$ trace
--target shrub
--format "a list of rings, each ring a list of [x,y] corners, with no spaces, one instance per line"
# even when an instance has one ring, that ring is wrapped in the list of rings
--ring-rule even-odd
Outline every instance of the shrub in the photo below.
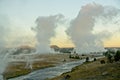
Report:
[[[75,56],[75,59],[80,59],[80,57],[79,56]]]
[[[69,54],[69,58],[72,58],[71,54],[70,56]]]
[[[70,79],[71,76],[69,75],[67,75],[64,77],[65,79],[66,80]]]
[[[89,62],[89,57],[86,57],[86,62]]]
[[[118,50],[115,55],[114,57],[115,61],[119,61],[120,59],[120,51]]]
[[[98,59],[94,58],[94,62],[95,61]]]
[[[100,61],[101,64],[105,64],[105,61],[103,60]]]
[[[108,62],[112,63],[112,58],[111,54],[108,54],[107,59],[108,57]]]

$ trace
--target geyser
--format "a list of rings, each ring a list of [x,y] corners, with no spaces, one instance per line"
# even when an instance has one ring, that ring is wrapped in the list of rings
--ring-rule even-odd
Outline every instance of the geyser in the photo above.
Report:
[[[66,32],[67,32],[67,33],[71,38],[76,47],[77,52],[83,52],[87,53],[91,52],[104,50],[103,43],[102,39],[107,37],[106,34],[108,33],[107,31],[104,35],[100,36],[101,32],[100,34],[95,34],[93,33],[93,29],[97,20],[97,18],[101,18],[100,19],[104,17],[105,20],[108,20],[108,22],[119,13],[119,9],[114,8],[112,7],[106,6],[102,6],[98,4],[94,3],[90,4],[88,4],[82,7],[79,13],[76,18],[71,21],[70,26]]]
[[[6,45],[6,41],[5,40],[8,34],[9,30],[9,28],[7,26],[9,25],[9,21],[7,17],[3,15],[0,14],[0,80],[3,80],[3,75],[2,75],[7,65],[8,61],[7,56],[8,56],[8,52],[7,54],[5,47]]]
[[[36,35],[37,41],[38,42],[36,48],[37,46],[37,53],[50,53],[50,41],[51,37],[53,37],[55,33],[54,31],[57,26],[59,23],[59,21],[60,23],[63,17],[63,15],[59,14],[57,15],[48,16],[44,16],[38,17],[36,20],[36,22],[37,26],[33,29],[36,31]]]

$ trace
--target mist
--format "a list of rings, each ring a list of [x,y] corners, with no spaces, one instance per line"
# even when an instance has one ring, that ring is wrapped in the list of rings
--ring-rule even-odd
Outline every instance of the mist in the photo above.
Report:
[[[6,42],[9,32],[10,32],[9,23],[10,25],[9,20],[9,18],[7,16],[0,14],[0,80],[2,77],[2,75],[1,75],[5,69],[7,65],[8,61],[5,56],[7,53],[6,54],[5,50],[7,44],[7,40]]]
[[[37,43],[36,47],[37,51],[37,53],[50,53],[51,49],[50,48],[50,39],[55,36],[55,30],[58,25],[62,20],[64,16],[60,14],[56,15],[46,16],[41,16],[36,19],[36,28],[35,26],[34,30],[36,33]]]
[[[74,19],[70,22],[70,26],[66,32],[67,32],[67,33],[71,38],[71,39],[75,45],[76,46],[76,50],[79,54],[79,52],[84,53],[86,53],[98,51],[104,51],[103,39],[104,41],[105,37],[106,39],[110,37],[111,35],[111,33],[110,32],[106,30],[107,31],[102,31],[96,34],[92,32],[94,32],[95,23],[100,19],[103,20],[107,22],[109,22],[109,20],[113,20],[114,17],[119,14],[120,10],[110,6],[103,6],[95,3],[91,3],[89,4],[88,4],[82,7],[81,8],[78,14],[75,19]]]
[[[5,48],[7,42],[6,41],[8,35],[10,31],[10,28],[8,27],[10,23],[9,22],[9,18],[7,16],[0,14],[0,49],[3,48]]]

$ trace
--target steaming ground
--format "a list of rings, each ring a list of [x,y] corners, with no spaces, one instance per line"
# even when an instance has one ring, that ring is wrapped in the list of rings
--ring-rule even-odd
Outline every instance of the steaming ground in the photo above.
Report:
[[[37,54],[33,53],[35,54],[30,54],[20,53],[22,54],[17,54],[15,55],[11,54],[7,57],[9,58],[8,67],[7,65],[3,73],[4,78],[11,78],[20,76],[25,75],[32,72],[33,71],[49,67],[58,66],[56,65],[64,64],[68,62],[76,61],[81,59],[85,59],[87,57],[91,57],[91,58],[95,57],[92,53],[91,55],[89,54],[83,55],[79,55],[80,59],[76,59],[70,58],[69,57],[70,54],[66,53],[53,53]],[[72,56],[76,56],[77,55],[78,57],[78,54],[72,54]],[[98,55],[97,55],[95,56],[100,56]]]
[[[70,22],[66,28],[66,32],[70,38],[66,39],[66,40],[70,39],[70,41],[72,41],[76,48],[77,53],[86,53],[98,51],[104,51],[104,44],[103,46],[104,39],[108,39],[114,35],[113,33],[118,32],[119,32],[120,28],[118,24],[120,24],[119,22],[120,14],[120,9],[115,8],[110,6],[104,6],[94,3],[90,3],[92,4],[87,4],[82,7],[81,8],[77,16],[72,20]],[[15,56],[12,56],[13,63],[6,69],[5,73],[7,76],[8,77],[25,74],[31,72],[31,69],[37,69],[46,67],[50,66],[54,66],[55,64],[62,63],[65,58],[67,61],[71,61],[72,60],[68,59],[68,54],[46,54],[50,52],[50,45],[51,41],[50,41],[55,35],[56,37],[55,29],[61,24],[66,24],[62,22],[65,20],[63,15],[59,14],[58,15],[46,16],[41,16],[36,19],[36,25],[34,29],[35,34],[36,32],[36,37],[35,37],[37,41],[36,49],[38,50],[35,52],[39,54],[35,54],[34,58],[33,59],[33,55],[19,55],[19,57]],[[10,38],[9,39],[8,36],[10,37],[9,32],[10,31],[9,26],[9,21],[7,18],[3,17],[0,14],[0,49],[2,49],[5,47],[7,47],[7,43],[9,42]],[[6,57],[6,59],[3,59],[5,56],[1,57],[2,55],[0,52],[0,64],[2,64],[2,67],[0,67],[0,73],[2,73],[4,68],[6,67],[7,63],[2,63],[5,61],[3,60],[7,61],[8,58]],[[114,27],[114,26],[111,27],[104,25],[107,24],[110,23],[116,25],[117,25],[115,30]],[[95,24],[98,22],[98,24],[100,19],[102,26],[103,27],[99,27],[99,25]],[[100,28],[97,28],[102,30],[95,30],[95,26]],[[61,38],[58,37],[59,41],[61,41]],[[26,70],[26,66],[27,64],[27,68],[29,67],[29,69],[27,69]],[[6,54],[7,56],[11,54]],[[14,74],[14,73],[18,73],[19,74]],[[20,45],[22,44],[17,43]],[[65,42],[63,45],[64,46]]]
[[[30,73],[30,72],[35,70],[44,68],[54,66],[60,64],[61,64],[68,62],[77,60],[75,59],[71,59],[69,58],[69,54],[63,54],[61,53],[57,54],[59,53],[54,54],[50,53],[52,54],[47,54],[47,53],[45,54],[40,54],[28,55],[24,55],[19,57],[19,55],[16,59],[16,60],[13,61],[9,63],[9,64],[4,72],[4,77],[8,78],[12,77],[16,77],[22,75],[24,75]],[[26,61],[25,56],[26,58],[26,56],[30,56],[35,58],[28,58],[31,59]],[[86,58],[86,56],[81,56],[81,58]],[[15,56],[12,57],[15,58]]]

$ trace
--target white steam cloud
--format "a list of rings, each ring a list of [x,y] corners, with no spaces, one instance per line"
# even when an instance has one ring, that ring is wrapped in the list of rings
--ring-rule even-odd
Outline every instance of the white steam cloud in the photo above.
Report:
[[[70,25],[66,31],[69,37],[71,37],[71,39],[75,46],[77,52],[86,52],[86,53],[98,51],[102,51],[104,50],[104,46],[103,44],[104,40],[109,38],[113,35],[111,34],[116,31],[117,31],[118,27],[114,28],[113,32],[112,32],[108,32],[112,30],[109,29],[113,29],[112,26],[108,27],[109,25],[106,26],[106,24],[115,24],[119,24],[119,20],[120,20],[118,17],[120,16],[120,10],[110,6],[104,6],[94,3],[90,3],[92,4],[86,4],[85,6],[81,7],[81,9],[79,13],[75,19],[71,20]],[[55,31],[59,24],[64,24],[64,16],[60,14],[59,15],[45,16],[38,17],[36,21],[37,26],[33,29],[36,31],[37,45],[37,52],[40,53],[49,53],[50,51],[50,39],[56,35],[56,33]],[[103,27],[102,28],[101,30],[100,27],[99,22],[100,23],[101,23]],[[95,30],[96,26],[98,27],[99,26],[97,29],[100,29],[100,30]]]
[[[0,14],[0,48],[4,48],[6,45],[6,39],[10,30],[8,26],[9,26],[10,22],[9,24],[8,16],[7,18],[5,15]]]
[[[0,13],[0,79],[1,80],[1,78],[3,78],[1,74],[3,73],[7,65],[8,61],[5,57],[6,54],[8,53],[5,53],[5,50],[4,52],[6,45],[7,42],[6,41],[8,34],[10,30],[8,27],[9,26],[9,22],[8,17],[4,16],[6,15],[1,15]],[[2,79],[2,80],[3,80],[4,79]]]
[[[58,25],[60,21],[61,23],[61,19],[62,20],[64,16],[60,14],[56,15],[50,16],[45,17],[43,16],[37,18],[36,22],[37,26],[35,28],[38,45],[37,43],[37,53],[49,53],[50,51],[50,41],[51,37],[53,37],[55,33],[55,31],[54,31],[57,26],[57,23]]]
[[[79,13],[75,19],[71,21],[70,26],[67,31],[68,34],[71,38],[76,47],[77,52],[92,52],[97,51],[104,50],[103,43],[103,39],[107,37],[109,37],[109,32],[106,32],[104,31],[98,34],[94,34],[93,31],[95,24],[97,20],[97,18],[104,18],[106,20],[111,20],[120,12],[119,9],[114,8],[112,7],[108,7],[102,6],[98,4],[94,3],[90,4],[88,4],[82,7]]]

